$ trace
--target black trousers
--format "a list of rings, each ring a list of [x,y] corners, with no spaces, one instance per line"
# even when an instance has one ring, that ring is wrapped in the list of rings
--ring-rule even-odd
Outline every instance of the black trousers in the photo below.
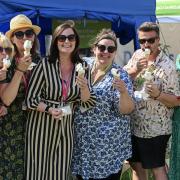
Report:
[[[120,180],[121,172],[122,171],[121,169],[118,173],[109,175],[107,178],[98,179],[94,178],[90,178],[89,180]],[[82,180],[84,179],[80,176],[82,175],[78,175],[76,176],[78,180]]]

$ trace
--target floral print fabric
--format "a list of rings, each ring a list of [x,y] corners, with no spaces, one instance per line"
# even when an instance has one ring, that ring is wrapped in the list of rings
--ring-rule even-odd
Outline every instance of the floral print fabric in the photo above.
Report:
[[[101,81],[94,85],[93,89],[96,94],[97,98],[97,103],[95,107],[89,110],[82,113],[78,110],[76,111],[74,119],[74,151],[72,163],[72,170],[73,174],[77,174],[82,175],[83,179],[96,178],[105,178],[111,174],[116,173],[122,168],[123,161],[127,159],[131,156],[131,143],[130,124],[129,117],[125,115],[121,115],[118,109],[118,106],[120,93],[112,87],[113,76],[109,70],[106,74]],[[133,93],[132,84],[129,78],[127,73],[123,69],[118,67],[117,65],[113,64],[113,68],[120,69],[120,77],[125,81],[129,93],[132,97]],[[93,61],[90,57],[86,60],[92,68]]]
[[[15,100],[8,109],[8,114],[3,117],[1,117],[0,122],[0,180],[22,180],[24,175],[24,138],[26,117],[24,111],[22,111],[22,103],[24,99],[24,86],[22,85],[21,84],[18,95]]]
[[[142,100],[137,102],[136,106],[136,110],[132,115],[132,122],[131,120],[133,134],[138,137],[147,138],[155,137],[155,136],[171,134],[172,128],[172,120],[171,120],[173,112],[173,108],[169,108],[159,101],[152,98],[147,99],[149,100]],[[171,60],[162,52],[157,56],[157,57],[153,65],[154,65],[155,69],[153,73],[154,74],[154,78],[153,83],[157,83],[162,92],[172,94],[178,95],[179,84],[178,83],[178,77],[175,66],[175,63]],[[128,63],[124,68],[128,70],[129,69],[136,65],[137,62],[141,53],[142,53],[142,50],[137,50],[133,55],[129,62]],[[136,84],[136,80],[138,77],[138,75],[135,81]]]

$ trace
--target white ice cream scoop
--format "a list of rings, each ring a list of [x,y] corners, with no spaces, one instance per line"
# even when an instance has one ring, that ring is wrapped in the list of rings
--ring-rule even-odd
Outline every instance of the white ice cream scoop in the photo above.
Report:
[[[11,63],[11,59],[10,61],[8,54],[3,60],[3,68],[1,69],[6,70],[10,67]]]
[[[151,52],[151,50],[149,48],[145,48],[144,51],[144,56],[147,60],[149,56]]]
[[[112,67],[111,72],[114,77],[115,78],[119,78],[120,76],[120,72],[118,72],[118,69],[114,68],[113,69]]]
[[[76,65],[76,72],[78,72],[78,76],[86,74],[85,73],[85,71],[81,63],[80,63]]]
[[[30,55],[30,51],[32,47],[32,42],[29,40],[25,40],[24,44],[23,48],[24,46],[24,54],[25,56]]]

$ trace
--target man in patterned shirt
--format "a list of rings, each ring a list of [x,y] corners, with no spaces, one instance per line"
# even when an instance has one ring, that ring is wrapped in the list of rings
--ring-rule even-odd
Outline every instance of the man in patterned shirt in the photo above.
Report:
[[[137,50],[133,55],[126,66],[124,67],[127,71],[134,81],[135,97],[139,97],[137,99],[136,109],[132,117],[132,135],[133,154],[130,163],[133,169],[133,174],[134,180],[147,180],[145,169],[152,169],[153,174],[156,180],[168,180],[167,175],[165,167],[165,156],[167,143],[171,134],[171,119],[173,112],[173,98],[172,100],[173,95],[177,95],[178,89],[179,88],[175,66],[174,62],[165,54],[160,50],[159,45],[160,45],[159,28],[156,23],[149,22],[145,22],[139,27],[138,32],[138,36],[141,49]],[[140,89],[143,87],[143,90]]]

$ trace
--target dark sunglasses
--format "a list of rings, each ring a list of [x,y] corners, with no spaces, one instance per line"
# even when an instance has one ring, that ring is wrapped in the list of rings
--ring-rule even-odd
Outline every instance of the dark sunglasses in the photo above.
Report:
[[[67,38],[70,42],[71,42],[75,41],[76,37],[76,35],[75,34],[71,34],[67,36],[63,35],[59,35],[57,38],[58,41],[61,42],[65,42]]]
[[[153,38],[145,39],[139,39],[139,43],[141,44],[145,44],[147,42],[151,44],[153,44],[157,38],[158,37],[151,37]]]
[[[12,50],[12,48],[8,47],[5,48],[1,47],[0,48],[0,52],[1,54],[4,50],[6,53],[7,54],[11,54]]]
[[[116,51],[118,49],[114,46],[107,46],[107,47],[104,45],[97,44],[96,46],[97,46],[99,51],[102,52],[104,52],[107,48],[108,53],[112,53]]]
[[[18,31],[13,34],[15,35],[17,39],[23,39],[24,38],[24,34],[27,38],[32,38],[33,34],[34,36],[34,32],[31,28],[30,30],[26,30],[25,32],[21,31]]]

